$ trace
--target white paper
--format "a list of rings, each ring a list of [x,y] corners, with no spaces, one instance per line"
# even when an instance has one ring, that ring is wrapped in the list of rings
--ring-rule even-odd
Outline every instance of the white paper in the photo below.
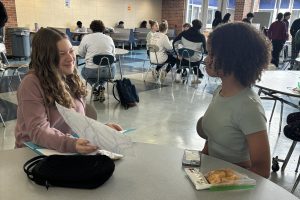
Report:
[[[56,106],[59,112],[66,122],[76,134],[78,134],[80,138],[83,138],[89,140],[91,144],[97,146],[101,149],[103,149],[114,153],[126,155],[131,155],[134,153],[131,138],[122,134],[115,130],[97,121],[87,117],[81,114],[76,112],[75,110],[66,108],[56,103]]]

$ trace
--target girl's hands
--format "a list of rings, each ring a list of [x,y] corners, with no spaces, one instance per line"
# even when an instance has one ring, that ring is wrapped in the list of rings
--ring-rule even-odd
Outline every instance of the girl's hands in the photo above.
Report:
[[[90,145],[88,140],[80,138],[76,141],[75,147],[77,152],[82,154],[86,154],[91,153],[97,150],[99,148],[96,146]]]
[[[113,129],[115,129],[117,131],[122,131],[123,129],[120,125],[112,123],[107,123],[106,125]]]

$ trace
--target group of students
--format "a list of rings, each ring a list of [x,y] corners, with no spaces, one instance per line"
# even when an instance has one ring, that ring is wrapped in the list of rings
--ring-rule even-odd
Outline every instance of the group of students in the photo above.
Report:
[[[259,97],[251,88],[260,77],[262,72],[269,65],[271,47],[269,41],[255,29],[246,23],[230,23],[218,26],[208,37],[206,49],[208,54],[205,59],[207,75],[220,78],[223,82],[214,93],[212,100],[207,110],[197,123],[197,132],[206,142],[202,152],[238,165],[254,172],[264,177],[268,177],[270,170],[270,154],[265,114]],[[90,153],[102,147],[92,146],[87,139],[71,137],[72,128],[67,125],[57,110],[55,102],[72,109],[85,116],[85,98],[87,94],[87,90],[76,69],[75,54],[68,37],[63,33],[51,28],[41,28],[33,38],[30,71],[23,79],[17,91],[18,106],[17,111],[17,122],[15,130],[16,148],[24,147],[24,142],[31,141],[38,145],[63,152]],[[102,33],[104,25],[100,20],[94,20],[89,27],[94,31],[82,39],[82,43],[79,48],[79,54],[87,56],[87,51],[92,43],[99,43],[99,49],[106,45],[110,47],[108,53],[115,54],[112,39]],[[198,20],[194,20],[191,28],[178,35],[174,41],[180,40],[185,45],[198,45],[200,38],[204,37],[199,31],[202,23]],[[152,32],[149,41],[164,45],[163,48],[172,49],[172,46],[166,36],[167,23],[163,22],[158,26],[157,22],[153,22],[151,26]],[[117,124],[106,124],[112,128],[119,130],[123,129]],[[93,64],[88,60],[87,65],[86,74],[92,69]],[[164,60],[170,57],[162,52]],[[194,37],[197,41],[190,39]]]
[[[168,29],[168,25],[167,21],[163,21],[159,26],[157,21],[150,21],[151,30],[148,34],[146,39],[147,43],[147,46],[152,45],[158,46],[158,51],[147,51],[151,62],[157,64],[157,66],[152,72],[153,78],[158,81],[163,82],[167,74],[176,64],[177,68],[181,66],[189,66],[189,62],[193,68],[194,74],[194,79],[192,80],[192,84],[200,83],[200,79],[203,75],[199,68],[202,57],[202,53],[206,53],[206,40],[204,35],[200,31],[202,24],[200,20],[196,19],[192,21],[192,27],[188,24],[183,24],[183,31],[171,42],[166,34]],[[182,77],[184,78],[188,73],[186,69],[182,70],[178,68],[176,78],[176,82],[180,82]],[[185,56],[179,54],[179,48],[184,48],[189,49],[194,51],[193,55],[189,57]],[[166,68],[162,70],[162,67],[166,64]]]

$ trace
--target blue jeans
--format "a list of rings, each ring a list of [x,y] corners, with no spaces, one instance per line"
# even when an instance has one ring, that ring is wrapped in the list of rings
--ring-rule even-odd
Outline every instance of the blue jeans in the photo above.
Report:
[[[100,82],[96,83],[97,81],[98,73],[98,69],[96,68],[88,68],[84,67],[82,70],[81,74],[86,81],[91,85],[94,86],[92,85],[96,84],[95,86],[101,85],[102,87],[108,79],[113,79],[115,75],[115,64],[112,64],[111,67],[111,76],[110,74],[108,66],[104,66],[100,68],[99,77],[99,81]]]

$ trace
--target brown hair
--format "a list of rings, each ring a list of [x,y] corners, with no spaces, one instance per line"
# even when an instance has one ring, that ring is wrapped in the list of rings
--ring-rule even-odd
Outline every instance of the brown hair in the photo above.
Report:
[[[93,20],[90,25],[90,29],[95,33],[96,32],[104,32],[105,28],[105,27],[104,23],[100,20]]]
[[[250,25],[240,22],[235,23],[231,23],[219,26],[208,36],[208,43],[209,51],[214,61],[214,69],[223,71],[224,75],[228,75],[233,73],[236,79],[244,86],[250,86],[254,84],[256,80],[260,80],[261,72],[267,67],[270,62],[271,56],[271,45],[269,41],[265,36],[258,32],[255,28]]]
[[[150,20],[149,21],[150,27],[152,28],[157,22],[158,21]]]
[[[168,28],[168,23],[164,22],[163,21],[160,25],[159,23],[159,31],[161,32],[165,32]]]
[[[53,105],[55,101],[60,104],[64,106],[69,108],[74,107],[73,97],[78,98],[85,97],[87,93],[86,89],[77,72],[77,68],[74,68],[73,74],[66,76],[60,75],[58,67],[60,59],[59,51],[57,45],[58,42],[63,39],[67,39],[67,35],[55,29],[49,28],[41,28],[35,35],[32,42],[32,52],[31,56],[30,69],[35,73],[39,80],[42,88],[44,92],[47,105]]]

